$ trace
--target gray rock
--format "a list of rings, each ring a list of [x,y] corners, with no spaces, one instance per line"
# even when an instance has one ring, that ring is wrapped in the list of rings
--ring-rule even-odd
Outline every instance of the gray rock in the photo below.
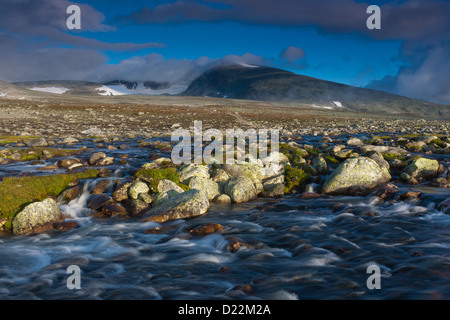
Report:
[[[334,172],[327,178],[322,189],[322,193],[327,194],[362,194],[367,193],[376,187],[386,183],[392,178],[389,172],[385,167],[381,167],[372,159],[362,157],[360,158],[352,158],[348,159],[338,166]]]
[[[257,192],[255,187],[251,179],[246,176],[238,176],[240,177],[233,178],[229,180],[225,188],[225,192],[231,199],[234,203],[238,203],[247,202],[256,198]]]
[[[347,145],[350,146],[359,146],[364,145],[363,141],[359,140],[361,139],[355,138],[351,138],[347,140]]]
[[[229,196],[225,194],[220,194],[222,195],[217,196],[214,200],[215,203],[224,204],[228,204],[232,202],[230,197]]]
[[[325,159],[321,157],[317,157],[312,160],[312,165],[317,171],[317,172],[321,173],[326,171],[327,167],[327,163]]]
[[[113,164],[114,160],[114,157],[104,157],[106,158],[102,158],[97,161],[96,162],[95,164],[99,166],[107,166]]]
[[[366,145],[359,148],[363,153],[367,153],[371,151],[376,151],[380,153],[385,153],[399,155],[403,155],[407,153],[407,151],[399,147],[381,146],[370,145]]]
[[[41,202],[37,202],[30,204],[24,208],[21,212],[17,214],[12,222],[12,228],[13,234],[21,235],[44,232],[53,228],[53,223],[59,223],[64,221],[64,217],[59,208],[55,200],[48,198]]]
[[[100,159],[106,158],[106,154],[103,152],[96,152],[98,153],[94,153],[89,160],[89,164],[91,165],[95,165]]]
[[[212,200],[217,196],[220,194],[219,191],[219,187],[218,183],[215,182],[210,179],[205,178],[196,176],[197,177],[192,177],[189,181],[189,188],[192,189],[196,189],[204,191],[208,199],[208,200]]]
[[[152,208],[143,215],[142,221],[154,221],[162,223],[170,220],[181,219],[188,219],[205,214],[209,210],[210,205],[206,195],[203,191],[196,189],[192,189],[173,196]]]
[[[419,180],[425,180],[434,178],[437,176],[439,168],[439,162],[436,160],[424,158],[418,158],[413,161],[407,166],[402,171],[411,177]]]
[[[369,158],[374,160],[377,164],[384,167],[389,170],[390,168],[390,167],[389,163],[385,160],[381,154],[377,152],[372,152],[374,153],[370,154]]]
[[[184,190],[174,182],[170,180],[166,179],[161,179],[163,180],[160,180],[157,187],[157,191],[161,193],[166,192],[170,190],[174,190],[180,193],[184,192]]]
[[[190,178],[196,176],[198,176],[206,178],[210,178],[209,170],[207,166],[196,164],[190,164],[188,165],[183,167],[179,170],[180,182],[184,184],[188,183]]]
[[[225,170],[230,177],[239,177],[244,176],[250,179],[254,183],[260,182],[266,177],[266,173],[264,168],[258,164],[245,163],[241,164],[224,164],[222,168]]]
[[[27,147],[44,147],[48,146],[48,142],[43,138],[40,138],[38,139],[27,141],[25,143]]]
[[[129,188],[128,190],[128,194],[131,199],[138,199],[139,194],[144,193],[148,193],[150,190],[147,184],[143,182],[139,181],[135,181],[137,182],[132,183]]]

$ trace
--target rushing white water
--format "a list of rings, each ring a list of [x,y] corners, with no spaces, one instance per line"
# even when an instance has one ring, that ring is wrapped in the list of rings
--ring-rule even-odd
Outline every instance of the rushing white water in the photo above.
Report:
[[[284,299],[390,299],[450,297],[450,259],[448,254],[450,247],[450,217],[437,209],[437,204],[449,196],[448,190],[427,186],[414,186],[425,193],[419,200],[397,201],[383,201],[372,195],[361,197],[340,196],[302,199],[294,195],[279,199],[259,199],[246,204],[223,205],[212,204],[208,214],[191,220],[178,220],[163,224],[120,218],[96,219],[86,205],[92,189],[103,179],[109,181],[105,193],[111,195],[116,182],[127,178],[134,169],[148,159],[147,150],[129,150],[130,158],[127,165],[110,165],[113,174],[108,178],[83,181],[81,195],[67,204],[60,204],[61,211],[69,218],[78,222],[79,227],[68,231],[46,233],[35,236],[0,236],[0,299]],[[191,228],[211,222],[223,224],[224,232],[200,237],[188,233]],[[367,268],[372,265],[380,266],[382,289],[376,292],[367,289]],[[68,278],[67,267],[75,264],[81,268],[81,290],[69,290],[65,284]],[[4,173],[15,169],[26,172],[36,170],[24,163],[16,163],[16,167],[10,164]],[[238,250],[229,250],[230,237],[241,243]],[[162,226],[163,232],[159,234],[146,234],[146,230]],[[317,192],[321,184],[311,183],[305,191]],[[402,191],[409,191],[409,186],[399,185]],[[113,156],[125,152],[116,150]]]

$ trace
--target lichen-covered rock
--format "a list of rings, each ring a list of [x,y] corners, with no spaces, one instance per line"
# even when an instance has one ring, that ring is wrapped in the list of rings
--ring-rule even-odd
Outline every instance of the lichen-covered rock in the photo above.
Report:
[[[289,160],[287,156],[282,153],[273,151],[274,152],[270,152],[270,154],[266,157],[262,159],[261,159],[263,164],[276,163],[285,163],[289,162]]]
[[[359,148],[363,153],[367,153],[371,151],[376,151],[380,153],[384,153],[396,155],[403,155],[407,153],[407,151],[399,147],[384,146],[370,145],[364,145]]]
[[[106,158],[106,154],[103,152],[96,152],[98,153],[94,153],[89,160],[89,164],[91,165],[95,165],[100,159]]]
[[[181,183],[186,184],[188,183],[190,178],[196,176],[198,176],[206,178],[210,178],[209,169],[207,166],[196,164],[190,164],[180,169],[179,174],[179,179]]]
[[[434,178],[437,176],[439,168],[439,162],[436,160],[424,158],[419,158],[414,160],[407,166],[402,171],[412,178],[419,180],[425,180]]]
[[[357,138],[351,138],[347,140],[347,145],[352,146],[359,146],[364,145],[363,141]]]
[[[385,167],[381,167],[372,159],[362,157],[360,158],[352,158],[348,159],[338,166],[326,180],[322,189],[322,193],[327,194],[363,194],[368,192],[374,188],[388,182],[391,178],[389,171]]]
[[[321,157],[315,157],[312,162],[312,166],[320,173],[322,173],[326,171],[327,167],[327,163],[325,159]]]
[[[189,181],[189,188],[192,189],[196,189],[204,191],[207,197],[210,201],[220,194],[219,191],[219,185],[215,182],[210,179],[205,178],[196,176],[197,177],[192,177]]]
[[[102,166],[107,166],[113,164],[114,160],[114,157],[104,157],[106,158],[102,158],[97,161],[96,161],[95,165]]]
[[[220,194],[222,195],[217,196],[214,200],[215,203],[222,204],[230,204],[232,202],[230,197],[229,196],[225,194]]]
[[[261,182],[265,177],[265,169],[261,166],[257,164],[245,163],[241,164],[223,164],[223,168],[227,173],[231,177],[239,177],[244,176],[250,179],[254,183]]]
[[[372,152],[369,156],[369,158],[374,160],[378,165],[384,167],[389,170],[390,169],[390,165],[389,164],[383,157],[380,153],[376,152]]]
[[[132,184],[132,182],[125,182],[118,186],[116,190],[114,191],[113,196],[114,200],[118,202],[124,201],[124,200],[128,199],[128,190],[129,188]]]
[[[277,183],[279,184],[264,185],[263,191],[259,194],[260,197],[267,198],[276,198],[283,197],[284,195],[284,190],[285,186],[284,183]]]
[[[133,199],[127,199],[123,201],[123,204],[128,213],[129,216],[134,217],[140,217],[150,205],[143,201],[138,199],[137,200]]]
[[[172,165],[172,161],[170,158],[166,158],[163,157],[153,160],[153,162],[144,164],[142,167],[142,169],[154,169],[165,168]]]
[[[153,199],[151,195],[147,193],[140,193],[138,196],[138,200],[140,200],[148,204],[151,204],[153,201]]]
[[[212,179],[214,182],[218,182],[227,181],[229,179],[229,175],[226,172],[226,171],[220,168],[216,170],[215,169],[214,175],[213,173]]]
[[[162,203],[180,194],[181,193],[175,190],[170,190],[166,192],[156,193],[153,200],[154,204],[154,206],[157,206]]]
[[[161,193],[164,192],[166,192],[170,190],[174,190],[180,193],[182,193],[184,190],[174,182],[170,180],[166,179],[163,179],[158,182],[157,191]]]
[[[82,161],[80,159],[74,158],[65,158],[67,159],[62,159],[58,161],[56,165],[59,167],[65,168],[70,166],[74,164],[80,164]]]
[[[196,189],[192,189],[173,196],[157,205],[145,213],[142,220],[147,221],[164,222],[177,219],[188,219],[205,214],[209,210],[210,205],[206,195],[203,191]]]
[[[407,164],[406,162],[399,159],[393,159],[388,162],[390,168],[394,169],[398,169],[399,170],[404,168]]]
[[[44,232],[53,228],[53,223],[60,223],[64,221],[64,216],[61,212],[55,200],[48,198],[41,202],[36,202],[28,205],[19,213],[15,217],[12,222],[12,228],[13,234],[19,235],[23,235]]]
[[[246,176],[238,176],[240,177],[233,178],[229,180],[225,188],[225,193],[231,198],[232,202],[236,203],[240,203],[247,202],[256,198],[257,192],[255,187],[251,179]]]
[[[27,147],[44,147],[48,146],[48,141],[43,138],[33,139],[35,140],[26,141],[25,143]]]
[[[135,181],[137,182],[132,183],[129,188],[128,191],[129,197],[132,199],[138,199],[139,194],[142,193],[148,193],[150,190],[147,184],[143,182],[139,181]]]

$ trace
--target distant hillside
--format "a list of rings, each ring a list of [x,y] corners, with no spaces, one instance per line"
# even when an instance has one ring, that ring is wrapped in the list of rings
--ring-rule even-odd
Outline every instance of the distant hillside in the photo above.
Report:
[[[243,99],[267,101],[289,102],[306,103],[318,108],[335,109],[344,108],[348,110],[381,113],[395,113],[450,117],[450,106],[431,103],[412,99],[371,89],[359,88],[296,74],[288,71],[273,68],[247,65],[235,65],[233,66],[215,68],[206,72],[193,81],[188,88],[182,95],[189,96],[204,96],[222,98]]]

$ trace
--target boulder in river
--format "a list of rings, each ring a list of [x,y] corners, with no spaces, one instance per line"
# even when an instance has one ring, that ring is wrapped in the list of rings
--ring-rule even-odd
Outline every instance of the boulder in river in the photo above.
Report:
[[[55,200],[48,198],[41,202],[36,202],[28,205],[20,212],[16,215],[12,222],[12,230],[15,235],[24,235],[44,232],[53,229],[53,223],[60,223],[64,221],[64,216],[61,212]]]
[[[48,141],[43,138],[33,139],[35,140],[26,141],[25,143],[27,147],[44,147],[48,146]]]
[[[147,184],[143,182],[139,181],[135,181],[137,182],[132,183],[129,188],[128,191],[129,197],[132,199],[138,199],[139,194],[142,193],[148,193],[150,190]]]
[[[153,221],[162,223],[170,220],[181,219],[188,219],[205,214],[209,210],[210,205],[206,195],[203,191],[196,189],[192,189],[182,193],[174,195],[165,200],[146,212],[143,216],[143,221]]]
[[[225,188],[225,193],[231,198],[232,202],[236,203],[240,203],[247,202],[256,198],[257,194],[256,189],[251,179],[246,176],[238,176],[240,177],[233,178],[229,180]]]
[[[402,179],[407,180],[404,178],[408,176],[417,180],[426,180],[434,178],[437,176],[439,168],[439,162],[436,160],[424,158],[419,158],[414,160],[407,166],[402,170],[406,175],[402,174]]]
[[[369,158],[360,157],[358,158],[352,158],[348,159],[338,166],[326,180],[322,189],[322,194],[341,194],[345,195],[354,194],[366,194],[376,187],[388,183],[391,177],[389,170],[384,167],[380,167],[375,161]]]
[[[208,200],[212,200],[221,193],[219,191],[219,186],[217,182],[213,181],[213,180],[202,177],[196,176],[198,177],[192,177],[189,182],[189,188],[192,189],[196,189],[204,191],[207,196]]]
[[[94,165],[100,160],[104,158],[106,158],[106,154],[103,152],[96,152],[90,157],[89,162],[90,165]]]

